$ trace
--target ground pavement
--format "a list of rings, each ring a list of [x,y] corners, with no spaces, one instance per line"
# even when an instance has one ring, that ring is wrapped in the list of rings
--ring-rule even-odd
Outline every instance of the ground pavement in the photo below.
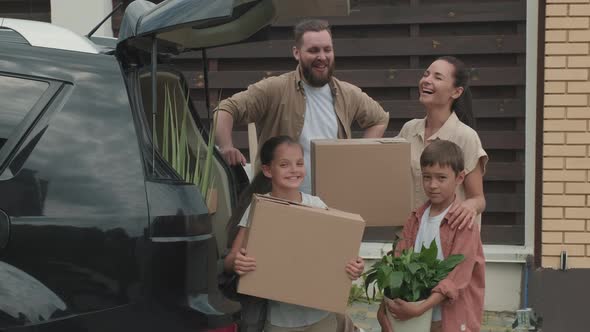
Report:
[[[374,303],[369,304],[363,301],[356,301],[349,307],[348,312],[355,324],[366,332],[377,332],[381,330],[377,321],[376,315],[378,304]],[[511,326],[515,319],[515,314],[508,312],[485,312],[481,332],[513,332]]]

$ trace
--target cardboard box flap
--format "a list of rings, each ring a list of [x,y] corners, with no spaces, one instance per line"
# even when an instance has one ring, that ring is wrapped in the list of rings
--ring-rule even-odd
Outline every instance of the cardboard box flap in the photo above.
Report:
[[[253,200],[263,201],[275,203],[290,206],[302,208],[307,209],[312,209],[326,212],[333,215],[352,220],[361,220],[364,224],[364,221],[360,215],[356,213],[352,213],[328,207],[326,208],[322,208],[308,205],[296,202],[275,197],[267,195],[254,194]]]
[[[254,200],[265,201],[269,201],[285,205],[293,205],[297,204],[301,205],[302,204],[283,199],[275,197],[268,195],[254,194],[253,197],[253,202]]]
[[[273,202],[285,205],[289,205],[302,206],[312,208],[317,208],[315,207],[309,206],[301,203],[276,197],[268,195],[266,195],[254,194],[254,199],[262,200],[267,201]]]
[[[377,139],[373,138],[348,139],[322,139],[314,140],[310,143],[313,145],[322,145],[327,146],[325,145],[333,146],[344,145],[348,146],[353,145],[364,145],[387,144],[391,144],[408,143],[404,138],[395,138],[381,138]]]

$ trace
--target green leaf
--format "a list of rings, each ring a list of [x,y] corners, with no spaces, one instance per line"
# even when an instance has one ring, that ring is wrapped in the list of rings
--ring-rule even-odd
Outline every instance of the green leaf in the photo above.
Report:
[[[412,290],[412,301],[410,302],[415,302],[419,300],[420,300],[420,289],[416,287],[413,289]]]
[[[169,161],[169,143],[170,145],[169,138],[169,118],[170,114],[169,114],[171,110],[167,107],[164,107],[164,118],[162,140],[162,154],[165,160]]]
[[[207,148],[207,152],[205,164],[203,174],[201,181],[201,193],[206,193],[209,188],[210,174],[212,165],[214,148],[215,144],[215,130],[217,123],[217,118],[218,113],[216,112],[213,118],[213,124],[210,131],[209,140]]]
[[[403,281],[404,275],[404,273],[399,271],[394,271],[390,273],[388,287],[392,290],[394,290],[401,287]]]
[[[448,257],[440,263],[440,269],[446,271],[450,272],[451,271],[459,264],[464,260],[464,255],[460,254],[456,254]]]
[[[438,249],[435,240],[433,240],[428,248],[425,248],[423,245],[420,255],[422,259],[422,261],[430,265],[434,263],[437,259]]]
[[[411,274],[416,274],[416,273],[421,267],[419,263],[411,262],[413,263],[408,264],[408,269]]]

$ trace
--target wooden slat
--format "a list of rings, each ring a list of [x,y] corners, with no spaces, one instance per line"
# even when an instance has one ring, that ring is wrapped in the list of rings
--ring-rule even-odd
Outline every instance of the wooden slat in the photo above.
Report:
[[[525,108],[524,101],[515,99],[477,99],[473,100],[473,113],[477,119],[492,118],[525,118]],[[381,105],[389,114],[391,119],[407,119],[420,118],[424,116],[424,107],[416,100],[390,100],[386,101],[378,101]],[[193,102],[199,114],[203,119],[207,117],[206,107],[204,101]],[[213,102],[210,107],[214,108],[217,106],[217,102]]]
[[[340,79],[363,88],[380,87],[415,87],[418,79],[423,73],[422,69],[370,69],[366,70],[338,70],[336,76]],[[521,67],[487,67],[483,68],[475,68],[471,70],[471,86],[506,86],[517,85],[521,86],[525,84],[525,69]],[[217,72],[210,72],[209,79],[209,87],[214,88],[244,89],[249,85],[267,77],[280,75],[286,71],[221,71]],[[204,86],[201,72],[195,71],[182,71],[190,88],[200,88]]]
[[[525,140],[523,132],[515,131],[479,131],[478,134],[481,140],[484,149],[501,150],[505,150],[524,149]],[[246,131],[233,131],[233,142],[237,149],[248,149],[248,140]],[[398,131],[386,131],[383,137],[394,137],[397,135]],[[362,137],[363,133],[362,131],[352,131],[353,137],[357,138]]]
[[[492,212],[509,213],[520,213],[524,212],[524,195],[520,194],[498,193],[489,193],[485,194],[486,202],[486,207],[485,212],[492,213]]]
[[[464,3],[437,5],[424,5],[412,7],[408,6],[380,6],[364,7],[352,12],[349,17],[330,17],[329,21],[332,26],[347,25],[345,26],[358,25],[412,24],[433,23],[485,22],[526,21],[526,8],[524,2],[498,2],[489,3]],[[279,27],[291,27],[297,23],[298,19],[280,19],[272,26]]]
[[[525,108],[524,101],[515,99],[473,99],[473,108],[474,114],[477,119],[484,118],[525,118]],[[425,113],[423,105],[417,100],[392,100],[388,101],[379,101],[381,105],[389,114],[391,119],[408,119],[424,117]]]
[[[486,171],[484,177],[484,181],[524,181],[525,173],[525,167],[524,163],[520,162],[495,162],[491,161],[487,164]]]
[[[520,225],[487,225],[484,220],[481,233],[482,241],[485,244],[523,245],[524,241],[524,226]],[[363,241],[380,242],[389,242],[393,241],[394,227],[367,227],[364,232]],[[485,214],[482,218],[485,220]]]
[[[524,132],[518,131],[478,131],[478,134],[481,140],[484,149],[494,149],[505,150],[520,149],[524,149],[525,145],[525,137]]]
[[[492,54],[525,53],[525,35],[501,36],[488,35],[484,36],[443,36],[434,38],[426,37],[402,38],[334,39],[335,53],[337,57],[399,56],[452,54],[456,55],[469,54]],[[210,49],[207,57],[214,58],[233,58],[237,59],[248,58],[292,58],[293,40],[274,40],[242,44]],[[179,59],[201,58],[201,52],[187,52],[178,56]]]
[[[483,224],[481,232],[482,242],[486,244],[519,245],[524,245],[524,225],[497,225]],[[481,218],[485,218],[485,216]]]

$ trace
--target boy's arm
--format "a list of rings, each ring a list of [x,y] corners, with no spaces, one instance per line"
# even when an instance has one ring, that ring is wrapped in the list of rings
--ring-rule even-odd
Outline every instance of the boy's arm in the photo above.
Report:
[[[453,241],[452,248],[449,255],[458,254],[463,254],[465,258],[463,262],[458,265],[450,272],[448,276],[435,287],[432,292],[442,294],[451,301],[457,298],[460,290],[465,288],[472,282],[472,272],[477,264],[485,264],[483,256],[483,251],[478,227],[472,229],[465,228],[457,231],[456,235]]]

